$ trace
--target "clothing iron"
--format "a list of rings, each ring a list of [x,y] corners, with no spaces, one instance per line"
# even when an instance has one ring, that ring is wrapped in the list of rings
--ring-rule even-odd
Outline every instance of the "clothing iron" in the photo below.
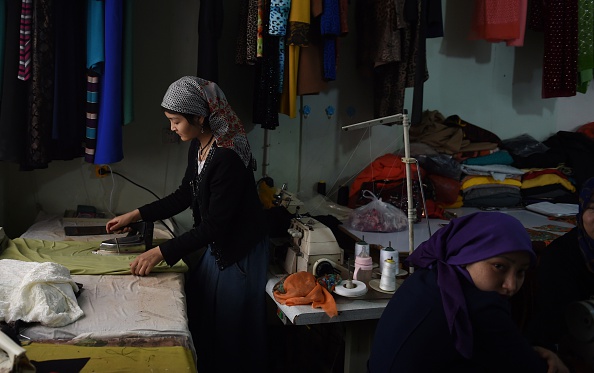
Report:
[[[118,237],[102,241],[98,249],[94,251],[95,254],[104,255],[116,255],[120,254],[125,255],[141,253],[146,251],[152,248],[153,238],[154,223],[143,221],[128,224],[127,228],[130,228],[127,236],[123,237]]]

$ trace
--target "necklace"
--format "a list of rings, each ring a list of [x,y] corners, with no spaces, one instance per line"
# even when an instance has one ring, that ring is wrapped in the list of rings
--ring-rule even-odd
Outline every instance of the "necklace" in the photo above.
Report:
[[[209,146],[213,140],[214,139],[214,135],[211,135],[210,139],[209,140],[206,144],[205,146],[201,146],[199,150],[199,154],[198,158],[201,159],[205,151]]]

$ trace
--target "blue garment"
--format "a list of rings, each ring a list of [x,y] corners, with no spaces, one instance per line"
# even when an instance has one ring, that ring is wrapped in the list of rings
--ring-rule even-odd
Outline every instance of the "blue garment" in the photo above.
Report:
[[[122,106],[122,75],[123,31],[123,3],[118,0],[105,0],[105,61],[104,72],[101,83],[97,132],[97,139],[94,164],[107,164],[119,162],[123,159]]]
[[[265,372],[267,364],[266,319],[266,288],[268,259],[268,238],[266,237],[251,249],[247,256],[223,270],[219,269],[210,245],[200,260],[196,268],[191,272],[186,285],[189,324],[197,354],[197,366],[199,372]]]

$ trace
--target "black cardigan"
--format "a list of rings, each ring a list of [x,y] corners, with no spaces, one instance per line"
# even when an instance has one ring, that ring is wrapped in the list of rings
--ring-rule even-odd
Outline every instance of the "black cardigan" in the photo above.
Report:
[[[188,254],[210,244],[215,244],[218,266],[221,270],[245,257],[252,248],[268,234],[263,211],[257,192],[253,171],[246,167],[236,152],[231,149],[219,147],[213,147],[210,162],[205,166],[200,184],[198,197],[192,207],[192,189],[191,182],[196,179],[196,166],[198,147],[198,141],[193,139],[188,152],[188,164],[181,184],[176,191],[164,198],[138,208],[143,220],[152,221],[169,218],[191,207],[194,213],[194,225],[191,230],[160,245],[165,261],[171,266]]]

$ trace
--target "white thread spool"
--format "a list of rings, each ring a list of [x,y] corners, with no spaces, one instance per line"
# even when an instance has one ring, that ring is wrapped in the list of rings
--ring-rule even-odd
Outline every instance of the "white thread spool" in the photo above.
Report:
[[[355,243],[355,257],[360,256],[361,256],[363,252],[366,252],[368,256],[370,253],[370,247],[368,243],[364,241],[364,235],[362,239],[362,240]]]
[[[392,259],[385,259],[383,269],[381,276],[379,287],[385,291],[396,291],[396,272],[397,271],[396,262]]]
[[[384,264],[386,259],[392,259],[397,262],[396,263],[396,267],[398,268],[399,267],[399,263],[398,252],[395,251],[391,246],[391,241],[389,241],[389,246],[380,250],[379,268],[380,274],[383,270]]]

